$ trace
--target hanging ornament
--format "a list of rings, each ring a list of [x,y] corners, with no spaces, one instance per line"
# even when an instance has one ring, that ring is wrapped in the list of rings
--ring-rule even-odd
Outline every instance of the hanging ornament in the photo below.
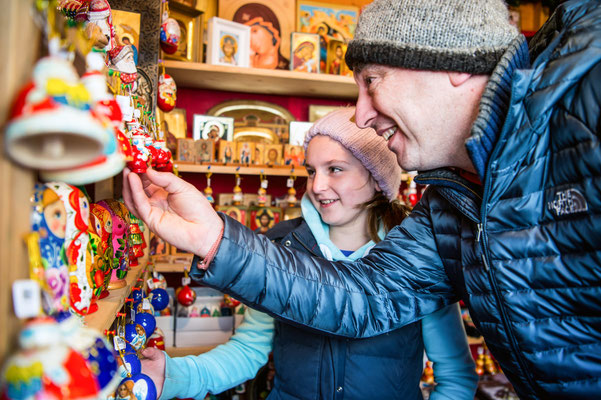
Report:
[[[126,378],[121,381],[115,392],[114,397],[116,399],[125,399],[148,400],[156,400],[157,396],[157,392],[155,384],[147,375],[140,373]]]
[[[287,184],[288,190],[286,200],[288,207],[293,207],[297,205],[298,201],[296,197],[296,191],[294,187],[294,181],[296,180],[296,176],[294,174],[294,169],[292,169],[291,175],[287,180]]]
[[[153,158],[154,167],[157,171],[166,172],[172,172],[173,168],[172,158],[171,153],[167,147],[165,141],[162,139],[155,140],[153,145],[156,150],[156,156],[157,157]]]
[[[112,14],[110,6],[107,0],[90,0],[92,1],[79,0],[83,3],[89,3],[89,9],[87,13],[87,23],[85,29],[87,36],[93,41],[93,45],[97,50],[111,51],[115,46],[115,31],[112,20]]]
[[[45,57],[38,62],[34,68],[32,81],[23,88],[15,101],[10,119],[5,132],[5,141],[7,153],[14,161],[27,167],[48,170],[74,168],[93,161],[101,156],[110,138],[105,126],[91,113],[90,94],[84,85],[80,83],[78,75],[71,63],[56,57]]]
[[[409,185],[408,194],[408,200],[411,207],[415,207],[419,200],[419,197],[416,184],[414,180],[412,178],[411,181]]]
[[[103,123],[107,132],[108,140],[101,155],[90,163],[74,168],[52,171],[42,171],[40,175],[45,180],[61,181],[74,185],[83,185],[109,178],[121,172],[127,158],[131,158],[131,149],[129,145],[124,146],[122,134],[119,129],[122,121],[122,114],[119,105],[107,90],[107,84],[104,72],[104,60],[99,52],[91,52],[86,57],[88,70],[83,76],[81,80],[90,95],[92,108],[95,114]]]
[[[152,347],[156,348],[160,350],[165,350],[164,334],[162,330],[158,327],[156,327],[155,330],[147,342],[147,347]]]
[[[144,312],[140,313],[136,313],[135,319],[135,323],[141,325],[144,329],[146,333],[146,338],[150,337],[154,331],[156,327],[156,320],[154,316],[149,313]],[[144,300],[148,301],[147,299]]]
[[[187,307],[193,304],[196,299],[196,292],[190,288],[189,284],[192,280],[189,278],[188,269],[184,269],[184,276],[182,279],[182,286],[176,290],[176,297],[178,302],[183,306]]]
[[[210,172],[210,170],[211,166],[208,167],[209,172],[206,173],[207,186],[206,186],[204,190],[204,194],[207,199],[208,203],[214,204],[213,191],[211,185],[211,180],[212,172]]]
[[[125,330],[124,339],[133,347],[136,352],[142,349],[146,341],[146,331],[142,325],[136,322],[132,321],[125,325]]]
[[[150,301],[152,305],[156,311],[161,311],[165,309],[169,304],[169,295],[167,291],[163,288],[157,287],[152,290],[149,295]]]
[[[181,31],[178,22],[174,19],[169,17],[169,10],[168,1],[163,0],[164,10],[162,16],[162,21],[160,33],[160,42],[161,48],[165,53],[170,54],[174,54],[177,50],[180,43],[181,37]]]
[[[240,205],[243,201],[243,195],[242,190],[240,186],[241,180],[239,173],[238,174],[239,166],[236,170],[236,173],[235,178],[236,182],[235,186],[233,190],[233,198],[232,203],[235,207],[236,206]]]
[[[260,178],[260,187],[258,190],[258,196],[257,200],[258,204],[259,207],[263,207],[266,205],[267,201],[267,192],[266,190],[268,186],[268,181],[262,170],[261,169]]]
[[[176,84],[174,80],[170,75],[166,74],[165,70],[164,63],[161,62],[162,72],[159,76],[158,83],[158,89],[157,104],[160,109],[165,112],[169,112],[175,108],[177,96],[177,89]]]

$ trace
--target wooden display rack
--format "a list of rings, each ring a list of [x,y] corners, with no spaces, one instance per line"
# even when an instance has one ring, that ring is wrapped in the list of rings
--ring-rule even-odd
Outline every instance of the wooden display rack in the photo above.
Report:
[[[175,79],[179,87],[183,87],[260,94],[272,94],[288,96],[298,96],[346,99],[355,100],[358,95],[358,89],[353,77],[336,75],[309,73],[274,69],[243,68],[243,67],[212,65],[210,64],[165,60],[166,71]]]
[[[126,281],[126,286],[120,289],[111,290],[109,296],[98,301],[99,308],[95,313],[84,316],[84,321],[86,326],[101,332],[109,329],[116,317],[116,313],[123,307],[125,300],[128,296],[140,277],[145,281],[145,276],[142,276],[146,270],[146,266],[141,265],[129,270],[125,279]]]
[[[175,161],[175,165],[179,172],[186,173],[204,173],[211,172],[217,174],[230,174],[251,175],[280,176],[289,176],[293,174],[298,177],[308,177],[307,170],[303,167],[293,168],[290,166],[243,166],[227,165],[205,164],[182,163],[182,162]]]

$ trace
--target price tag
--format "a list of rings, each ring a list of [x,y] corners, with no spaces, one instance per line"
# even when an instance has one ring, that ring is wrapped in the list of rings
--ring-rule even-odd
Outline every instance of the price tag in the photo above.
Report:
[[[39,283],[33,280],[17,280],[13,282],[12,289],[13,303],[15,314],[18,318],[28,318],[37,316],[40,314],[41,306],[41,289]]]
[[[142,306],[143,310],[150,310],[151,306],[150,302],[149,302],[148,298],[145,298],[144,297]]]
[[[126,348],[126,344],[123,338],[119,337],[120,336],[115,336],[114,339],[114,345],[116,350],[118,351],[123,350]]]
[[[132,307],[131,311],[130,312],[130,319],[133,321],[135,321],[135,317],[136,313],[134,308]]]
[[[294,179],[290,178],[288,178],[287,181],[287,186],[288,188],[293,187],[294,183]]]
[[[268,180],[264,179],[266,180],[262,180],[261,183],[261,188],[266,189],[267,189],[268,185]]]
[[[191,278],[187,277],[183,277],[185,278],[182,278],[182,286],[185,286],[190,284],[191,282]]]
[[[125,335],[124,325],[123,327],[123,325],[119,325],[117,328],[117,336],[122,337],[126,336]]]
[[[149,278],[147,281],[147,287],[152,290],[153,289],[155,288],[155,284],[154,283],[153,278]]]
[[[159,275],[157,271],[154,271],[152,272],[153,278],[158,279],[159,279]]]

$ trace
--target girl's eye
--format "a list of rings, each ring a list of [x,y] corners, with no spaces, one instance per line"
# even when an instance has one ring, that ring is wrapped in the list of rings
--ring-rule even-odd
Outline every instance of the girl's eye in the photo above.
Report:
[[[338,167],[330,167],[329,169],[331,173],[335,173],[343,171],[342,170],[342,169]]]
[[[313,176],[315,173],[315,171],[311,169],[307,168],[307,172],[308,176]]]

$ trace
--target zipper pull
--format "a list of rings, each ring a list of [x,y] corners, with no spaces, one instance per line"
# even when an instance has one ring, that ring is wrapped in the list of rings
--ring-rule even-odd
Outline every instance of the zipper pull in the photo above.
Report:
[[[483,264],[484,267],[486,271],[489,271],[489,267],[485,257],[484,253],[482,253],[481,256]]]
[[[482,231],[482,223],[478,223],[477,226],[477,234],[476,241],[479,242],[480,242],[481,235]]]

